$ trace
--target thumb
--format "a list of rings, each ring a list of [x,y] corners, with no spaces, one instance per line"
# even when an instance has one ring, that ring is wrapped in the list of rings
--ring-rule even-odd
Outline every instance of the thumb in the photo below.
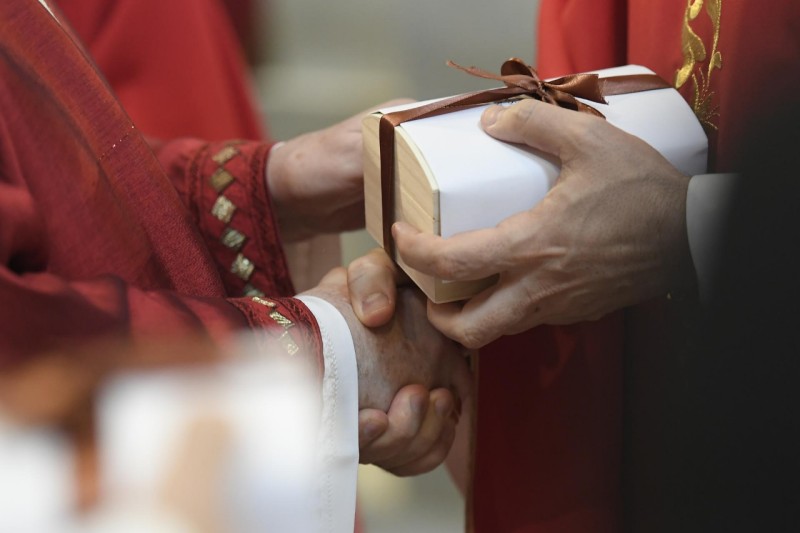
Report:
[[[482,113],[481,122],[484,131],[497,139],[514,143],[523,144],[556,156],[563,160],[566,151],[578,145],[578,138],[594,120],[604,124],[602,119],[531,99],[525,99],[510,105],[492,105]]]

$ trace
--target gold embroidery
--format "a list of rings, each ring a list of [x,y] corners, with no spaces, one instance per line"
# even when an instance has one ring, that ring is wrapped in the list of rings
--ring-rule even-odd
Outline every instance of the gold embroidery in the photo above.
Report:
[[[222,168],[220,168],[210,177],[209,181],[212,187],[219,193],[220,193],[231,184],[234,180],[234,178],[229,172]]]
[[[718,49],[721,21],[721,8],[722,0],[688,0],[688,6],[685,14],[682,35],[682,47],[684,58],[684,62],[681,68],[676,72],[675,81],[675,86],[678,90],[691,78],[694,90],[692,101],[693,110],[702,124],[708,128],[718,129],[714,122],[719,115],[718,106],[712,106],[712,100],[715,94],[710,89],[713,70],[722,68],[722,56]],[[707,50],[702,40],[693,30],[691,24],[700,14],[704,6],[706,11],[712,22],[714,32],[710,57],[706,71],[698,64],[707,59]]]
[[[294,326],[293,322],[276,310],[271,312],[269,316],[277,323],[283,327],[287,330]]]
[[[239,250],[243,245],[247,237],[233,228],[226,228],[221,237],[221,241],[225,246],[234,250]]]
[[[222,149],[213,156],[212,155],[212,160],[219,165],[223,165],[236,156],[239,152],[235,147],[231,146],[227,146]]]
[[[267,300],[258,296],[254,296],[252,299],[253,302],[273,308],[277,306],[275,303],[269,300]],[[248,286],[250,286],[249,283]]]
[[[256,266],[249,260],[242,253],[238,254],[231,267],[231,272],[236,275],[241,279],[245,281],[248,281],[252,274]]]
[[[277,323],[283,327],[283,332],[278,340],[290,356],[294,355],[299,351],[299,347],[291,334],[289,330],[294,326],[293,322],[276,310],[271,311],[269,316]],[[252,301],[271,308],[275,308],[276,304],[271,301],[257,296],[252,297]],[[246,287],[253,287],[249,283]]]
[[[228,198],[221,194],[217,199],[211,210],[212,215],[224,223],[229,223],[233,215],[236,210],[236,206]]]

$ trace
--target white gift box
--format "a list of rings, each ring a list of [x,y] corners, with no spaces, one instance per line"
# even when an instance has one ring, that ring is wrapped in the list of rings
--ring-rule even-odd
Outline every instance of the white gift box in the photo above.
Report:
[[[507,217],[535,206],[555,183],[559,173],[559,163],[556,159],[524,146],[499,141],[486,134],[480,126],[480,117],[486,105],[427,118],[404,122],[395,128],[395,221],[406,221],[418,229],[446,237],[462,232],[492,227]],[[676,90],[668,88],[605,97],[608,105],[581,100],[601,112],[611,124],[646,141],[683,172],[689,175],[705,173],[707,164],[707,138],[691,108]],[[378,125],[383,114],[422,105],[415,104],[379,110],[367,116],[363,121],[366,222],[368,232],[382,245],[384,224],[381,205],[381,181]],[[398,261],[400,265],[431,300],[438,303],[468,298],[493,283],[496,277],[466,283],[437,279],[419,272]],[[601,77],[653,73],[645,67],[630,65],[596,72]]]

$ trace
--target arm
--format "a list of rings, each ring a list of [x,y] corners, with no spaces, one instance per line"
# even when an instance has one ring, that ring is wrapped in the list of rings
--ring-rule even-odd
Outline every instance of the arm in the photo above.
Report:
[[[305,134],[275,145],[247,142],[208,143],[187,139],[154,145],[157,155],[190,212],[217,263],[229,293],[238,295],[256,289],[271,294],[292,295],[287,268],[280,241],[289,242],[324,233],[336,233],[363,227],[363,193],[361,119],[366,111],[325,129]],[[229,270],[240,253],[256,267],[249,286]],[[394,105],[398,100],[381,105]]]
[[[281,237],[273,201],[264,178],[272,145],[254,142],[221,142],[209,143],[192,139],[182,139],[155,145],[157,156],[191,216],[217,265],[228,295],[265,294],[287,296],[294,293],[281,244]]]

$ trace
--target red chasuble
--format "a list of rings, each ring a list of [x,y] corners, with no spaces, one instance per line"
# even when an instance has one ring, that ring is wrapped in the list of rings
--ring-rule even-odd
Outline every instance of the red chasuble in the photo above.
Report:
[[[292,290],[263,174],[271,146],[255,143],[213,143],[189,140],[161,144],[154,153],[81,49],[37,1],[11,0],[0,3],[0,132],[0,366],[7,366],[41,353],[108,337],[133,343],[154,338],[199,335],[218,341],[245,327],[258,331],[266,349],[305,359],[322,375],[321,344],[315,318],[295,299],[270,297],[290,294]]]
[[[670,519],[682,513],[671,506],[681,486],[669,486],[673,439],[667,437],[676,422],[674,405],[685,377],[681,345],[686,336],[682,324],[689,318],[694,303],[663,299],[595,322],[566,327],[540,327],[519,336],[504,338],[480,352],[476,446],[472,501],[474,530],[482,532],[562,532],[669,531]],[[800,90],[798,73],[800,9],[794,0],[756,3],[731,0],[682,1],[650,0],[542,0],[539,23],[539,72],[547,77],[631,63],[647,66],[678,87],[704,124],[710,141],[709,171],[730,171],[738,168],[736,158],[749,121],[783,95],[797,95]]]

